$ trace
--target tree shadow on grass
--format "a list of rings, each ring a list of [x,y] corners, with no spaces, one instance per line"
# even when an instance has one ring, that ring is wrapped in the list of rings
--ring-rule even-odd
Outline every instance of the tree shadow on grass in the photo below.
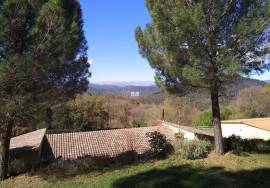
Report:
[[[112,184],[111,188],[171,188],[188,187],[186,188],[194,187],[198,188],[211,187],[235,187],[244,188],[248,187],[255,188],[261,187],[262,188],[270,188],[270,168],[252,170],[250,171],[245,170],[232,172],[233,171],[226,171],[220,167],[205,168],[193,167],[189,165],[184,165],[182,166],[176,166],[163,169],[155,169],[134,175],[118,179]]]

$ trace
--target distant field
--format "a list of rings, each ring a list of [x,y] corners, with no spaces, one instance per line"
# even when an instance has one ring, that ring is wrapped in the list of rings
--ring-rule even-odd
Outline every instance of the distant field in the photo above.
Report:
[[[111,187],[120,188],[162,188],[166,187],[170,188],[179,187],[249,187],[270,187],[270,154],[247,154],[244,156],[236,156],[232,154],[227,154],[221,158],[213,154],[212,154],[206,159],[191,161],[180,159],[174,156],[170,157],[169,159],[158,161],[148,162],[116,169],[105,169],[101,171],[78,175],[74,177],[70,174],[66,173],[65,175],[61,174],[42,175],[42,173],[38,175],[22,175],[5,181],[0,184],[0,188],[17,188],[34,187],[57,188],[107,188]]]

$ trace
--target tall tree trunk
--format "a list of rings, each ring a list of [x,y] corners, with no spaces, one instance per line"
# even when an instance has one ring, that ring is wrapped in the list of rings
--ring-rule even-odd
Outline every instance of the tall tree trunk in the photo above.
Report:
[[[12,131],[13,121],[12,119],[9,119],[6,125],[4,125],[4,129],[0,134],[0,180],[3,180],[7,178],[8,171],[9,155],[10,140]]]
[[[221,125],[220,111],[219,100],[219,92],[217,87],[213,87],[212,89],[211,87],[211,95],[212,109],[212,113],[214,130],[215,148],[215,152],[216,154],[223,155],[224,153],[224,148],[222,132]]]

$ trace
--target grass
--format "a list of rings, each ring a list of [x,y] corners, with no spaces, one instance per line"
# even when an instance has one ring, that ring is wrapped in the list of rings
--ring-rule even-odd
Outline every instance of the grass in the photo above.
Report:
[[[33,187],[56,188],[110,188],[161,188],[166,187],[170,188],[179,187],[270,187],[270,154],[247,154],[243,156],[237,156],[229,153],[221,157],[212,154],[206,159],[196,160],[194,161],[184,160],[174,156],[164,160],[147,162],[135,165],[122,167],[114,169],[109,168],[98,171],[72,176],[60,176],[54,173],[45,175],[42,171],[33,175],[30,174],[22,175],[12,178],[0,183],[0,187],[7,188]]]

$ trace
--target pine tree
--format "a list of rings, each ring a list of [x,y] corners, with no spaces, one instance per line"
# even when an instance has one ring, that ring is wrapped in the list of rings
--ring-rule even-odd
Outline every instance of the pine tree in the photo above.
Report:
[[[197,88],[204,88],[208,90],[211,97],[212,105],[212,111],[215,140],[215,152],[219,154],[224,154],[220,116],[219,97],[224,85],[245,74],[249,74],[255,72],[262,73],[265,69],[269,69],[269,64],[264,60],[269,50],[269,18],[270,8],[269,0],[255,0],[257,1],[246,0],[146,0],[147,7],[150,13],[151,21],[143,31],[139,26],[136,30],[136,39],[142,56],[146,58],[156,73],[156,82],[162,88],[171,92],[182,93]]]
[[[50,106],[66,100],[72,97],[77,93],[85,91],[88,87],[89,67],[87,60],[87,48],[86,41],[84,36],[82,15],[79,3],[75,0],[0,0],[0,101],[0,123],[1,127],[0,138],[0,179],[6,178],[8,166],[10,138],[12,129],[15,124],[26,124],[34,118],[34,114],[42,109],[46,110]]]

